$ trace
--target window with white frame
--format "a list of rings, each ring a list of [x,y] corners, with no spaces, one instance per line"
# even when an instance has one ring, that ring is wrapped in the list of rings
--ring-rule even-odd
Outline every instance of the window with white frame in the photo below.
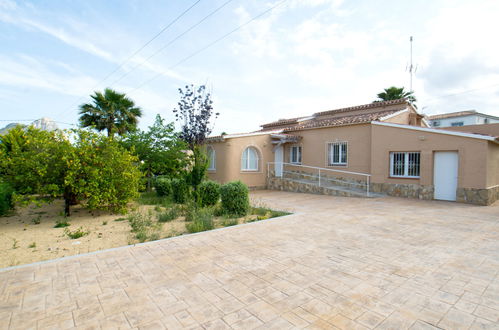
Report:
[[[213,171],[217,170],[216,169],[216,154],[214,148],[210,146],[208,146],[207,149],[207,156],[209,164],[208,166],[208,170]]]
[[[390,152],[390,176],[395,177],[418,178],[420,177],[420,152]]]
[[[301,164],[302,160],[302,147],[300,146],[294,146],[290,147],[290,163],[297,164]]]
[[[247,147],[243,152],[241,160],[241,170],[246,171],[258,171],[259,167],[259,160],[258,151],[253,147]]]
[[[337,142],[333,143],[328,143],[328,166],[343,165],[347,165],[347,142]]]

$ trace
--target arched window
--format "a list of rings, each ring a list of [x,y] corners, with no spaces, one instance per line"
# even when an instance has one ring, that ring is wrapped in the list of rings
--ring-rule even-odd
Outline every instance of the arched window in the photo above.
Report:
[[[241,160],[241,170],[246,171],[258,171],[259,167],[259,160],[258,151],[253,147],[247,147],[243,152]]]
[[[216,154],[214,148],[210,146],[208,146],[207,149],[207,156],[209,164],[207,169],[213,171],[216,170]]]

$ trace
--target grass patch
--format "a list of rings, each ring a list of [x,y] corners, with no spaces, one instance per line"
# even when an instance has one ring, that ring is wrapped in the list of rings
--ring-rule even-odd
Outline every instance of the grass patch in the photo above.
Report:
[[[131,231],[139,242],[151,241],[156,240],[160,238],[161,228],[161,224],[154,221],[153,222],[151,213],[145,214],[138,212],[129,215],[127,219],[131,227]]]
[[[158,221],[161,222],[168,222],[172,221],[176,219],[181,215],[181,211],[179,207],[175,206],[174,206],[169,209],[163,212],[158,214]]]
[[[80,238],[89,234],[89,231],[85,231],[82,227],[80,227],[73,231],[70,231],[67,227],[64,232],[68,237],[72,239],[76,239]]]
[[[62,219],[57,219],[56,221],[56,225],[55,223],[54,228],[62,228],[70,226],[70,223],[66,220],[68,219],[64,218]]]
[[[190,222],[186,224],[186,228],[188,232],[193,233],[211,230],[214,228],[213,215],[213,210],[210,208],[201,208],[197,209],[189,210]],[[187,220],[187,214],[186,216],[186,222]]]
[[[139,204],[144,205],[162,205],[165,201],[165,197],[158,196],[155,192],[144,192],[140,194],[140,195],[136,200]]]
[[[36,248],[36,242],[32,242],[29,246],[28,244],[28,248]]]
[[[119,222],[127,220],[127,219],[123,217],[119,217],[121,218],[118,218],[113,221],[118,222]]]
[[[224,227],[226,227],[233,226],[238,224],[238,219],[232,218],[225,218],[220,224]]]

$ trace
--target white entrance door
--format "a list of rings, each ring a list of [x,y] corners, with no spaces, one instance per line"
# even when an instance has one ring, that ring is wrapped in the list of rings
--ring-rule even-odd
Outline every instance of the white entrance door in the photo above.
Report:
[[[434,199],[443,200],[456,201],[456,193],[458,182],[458,153],[452,151],[448,152],[434,152]]]
[[[278,147],[277,147],[274,152],[275,172],[275,176],[278,177],[282,177],[283,171],[283,147],[282,145]]]

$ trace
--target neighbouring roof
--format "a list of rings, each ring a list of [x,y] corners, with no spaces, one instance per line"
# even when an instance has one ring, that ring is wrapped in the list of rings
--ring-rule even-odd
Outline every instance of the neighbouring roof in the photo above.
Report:
[[[399,124],[375,121],[371,124],[376,125],[385,126],[404,129],[420,131],[439,134],[457,136],[472,138],[491,141],[499,144],[499,137],[492,136],[484,134],[471,133],[465,132],[453,131],[444,129],[440,129],[420,127],[402,124]]]
[[[476,110],[466,110],[468,111],[463,111],[448,113],[433,115],[427,116],[431,120],[436,120],[450,118],[460,117],[473,115],[477,115],[495,119],[499,120],[499,117],[477,112]]]

